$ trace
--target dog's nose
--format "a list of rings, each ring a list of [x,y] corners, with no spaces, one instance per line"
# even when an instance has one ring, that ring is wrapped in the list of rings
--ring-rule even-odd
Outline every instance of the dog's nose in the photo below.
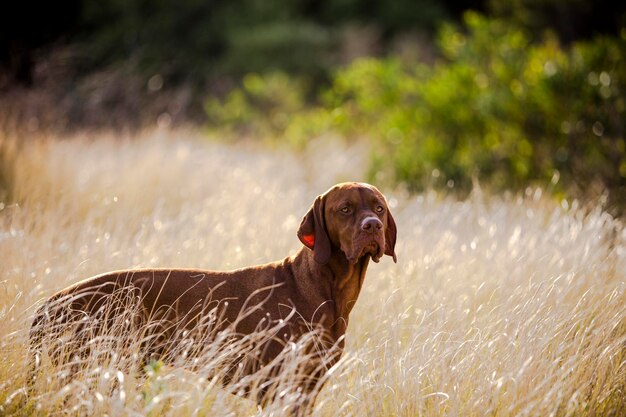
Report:
[[[370,232],[372,233],[378,230],[382,229],[383,225],[381,221],[378,218],[374,217],[367,217],[362,221],[361,225],[361,229],[364,231]]]

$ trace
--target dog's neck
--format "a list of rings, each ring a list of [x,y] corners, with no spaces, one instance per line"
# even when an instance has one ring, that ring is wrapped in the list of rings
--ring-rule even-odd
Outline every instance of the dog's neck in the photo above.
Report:
[[[302,282],[308,289],[315,288],[322,291],[320,301],[332,301],[334,305],[334,316],[330,325],[335,338],[341,337],[347,330],[349,315],[356,302],[362,287],[370,257],[369,255],[364,256],[352,265],[346,258],[342,251],[334,248],[330,261],[323,265],[317,263],[313,258],[313,251],[303,248],[295,257],[294,263],[306,263],[310,270],[314,269],[318,272],[317,277],[324,282],[317,282],[311,287]]]
[[[346,258],[340,250],[339,253],[332,256],[330,261],[326,267],[332,271],[332,278],[331,285],[333,300],[336,306],[337,319],[341,319],[347,328],[349,314],[354,306],[356,302],[363,284],[370,257],[367,255],[360,258],[355,264],[351,264]]]

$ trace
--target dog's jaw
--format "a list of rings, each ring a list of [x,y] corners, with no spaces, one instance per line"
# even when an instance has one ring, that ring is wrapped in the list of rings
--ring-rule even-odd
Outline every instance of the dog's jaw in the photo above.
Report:
[[[373,261],[378,263],[384,254],[385,242],[384,234],[382,233],[368,234],[360,233],[352,239],[351,245],[344,245],[348,247],[342,247],[342,251],[350,264],[355,265],[363,256],[370,256]]]

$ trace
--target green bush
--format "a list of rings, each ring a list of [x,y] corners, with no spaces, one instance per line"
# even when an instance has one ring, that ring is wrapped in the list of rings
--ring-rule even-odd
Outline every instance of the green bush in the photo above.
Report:
[[[292,78],[281,72],[273,72],[263,76],[252,73],[247,75],[243,78],[241,87],[232,90],[223,100],[210,96],[205,103],[205,109],[211,130],[216,130],[218,134],[230,138],[253,138],[257,140],[270,140],[282,135],[278,134],[287,130],[293,116],[304,111],[306,102],[303,81]]]
[[[464,31],[448,24],[440,30],[438,41],[441,57],[434,66],[409,64],[393,58],[359,60],[335,73],[330,87],[320,95],[319,104],[305,110],[304,91],[285,84],[284,92],[301,97],[294,104],[290,101],[281,104],[272,93],[274,106],[259,115],[255,95],[248,87],[234,91],[220,111],[231,115],[212,119],[219,124],[246,126],[261,124],[260,120],[279,113],[286,124],[270,123],[265,133],[299,143],[325,132],[339,133],[348,138],[365,137],[373,144],[371,175],[379,181],[388,180],[419,190],[429,186],[452,186],[461,191],[471,190],[474,178],[496,190],[521,189],[532,183],[548,186],[555,192],[581,193],[595,186],[623,192],[626,182],[625,120],[626,38],[601,38],[563,48],[554,36],[546,33],[538,40],[502,21],[485,18],[475,13],[467,13]],[[238,118],[230,108],[240,99]],[[258,82],[271,84],[272,78]]]
[[[467,34],[449,25],[441,30],[439,41],[443,59],[432,67],[406,68],[394,60],[357,62],[337,75],[333,88],[326,101],[329,105],[345,109],[348,116],[341,127],[346,134],[365,133],[378,145],[373,168],[389,172],[395,180],[419,189],[433,181],[469,190],[473,177],[498,189],[521,188],[534,181],[544,184],[559,180],[570,192],[572,186],[586,188],[597,183],[615,190],[625,186],[626,162],[624,146],[625,109],[624,92],[626,39],[599,38],[593,42],[573,45],[569,50],[562,49],[554,37],[547,35],[542,41],[533,43],[527,34],[498,20],[490,20],[470,12],[465,18]]]

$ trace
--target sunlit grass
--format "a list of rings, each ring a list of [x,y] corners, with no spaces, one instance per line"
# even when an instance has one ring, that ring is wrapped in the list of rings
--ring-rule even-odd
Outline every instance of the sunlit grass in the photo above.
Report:
[[[476,190],[469,200],[460,202],[431,193],[412,197],[399,190],[385,190],[398,225],[397,265],[387,259],[370,267],[362,294],[351,316],[345,356],[317,398],[315,416],[518,415],[619,415],[626,412],[626,233],[621,223],[599,209],[555,203],[533,188],[524,197],[486,197]],[[135,138],[100,137],[28,142],[16,148],[0,138],[0,166],[16,205],[4,200],[0,216],[0,415],[224,415],[280,415],[292,397],[264,410],[219,388],[211,372],[215,361],[194,372],[156,362],[141,370],[135,362],[138,345],[123,346],[127,355],[96,355],[110,352],[113,341],[96,341],[96,350],[73,379],[63,378],[64,371],[44,360],[42,375],[28,394],[24,389],[31,358],[27,350],[28,332],[36,307],[53,292],[90,275],[120,268],[162,266],[228,269],[279,259],[297,250],[296,226],[315,196],[337,181],[364,179],[364,163],[360,150],[330,143],[318,144],[301,155],[211,144],[185,132],[154,133]]]

